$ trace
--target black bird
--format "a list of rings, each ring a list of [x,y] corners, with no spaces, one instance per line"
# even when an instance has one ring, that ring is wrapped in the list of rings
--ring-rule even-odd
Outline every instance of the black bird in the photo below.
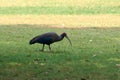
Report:
[[[45,33],[37,36],[30,40],[29,44],[31,45],[35,43],[38,43],[43,44],[42,50],[40,51],[44,51],[44,48],[45,44],[49,46],[49,50],[51,50],[50,44],[55,43],[53,42],[57,42],[63,40],[64,37],[66,37],[70,43],[72,46],[72,44],[69,38],[66,33],[62,33],[59,37],[59,35],[56,34],[58,33],[52,32],[47,32],[49,33]]]

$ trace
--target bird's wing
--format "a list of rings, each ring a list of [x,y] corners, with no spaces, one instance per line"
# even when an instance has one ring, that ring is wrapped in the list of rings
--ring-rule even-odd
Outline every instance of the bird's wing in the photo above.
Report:
[[[38,40],[39,43],[45,44],[49,44],[53,43],[53,41],[52,37],[44,36],[42,38],[41,36]]]
[[[56,42],[59,36],[55,33],[54,32],[50,32],[48,33],[47,33],[34,37],[33,40],[35,42],[43,44],[50,44]]]
[[[42,38],[48,38],[54,41],[60,37],[55,33],[53,32],[48,32],[50,33],[46,33],[42,35],[39,36]]]

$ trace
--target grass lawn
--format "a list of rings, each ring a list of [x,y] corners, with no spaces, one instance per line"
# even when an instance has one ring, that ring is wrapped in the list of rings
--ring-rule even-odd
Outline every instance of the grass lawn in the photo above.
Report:
[[[82,79],[89,80],[119,80],[120,78],[120,28],[83,28],[77,29],[57,28],[49,28],[49,26],[41,25],[39,25],[40,27],[37,25],[0,25],[0,35],[1,33],[0,40],[0,79],[3,80],[78,80]],[[74,46],[70,46],[67,40],[65,39],[62,41],[51,45],[52,49],[52,52],[49,52],[48,48],[49,47],[45,46],[45,52],[40,52],[39,49],[43,46],[38,44],[33,45],[29,45],[29,40],[35,36],[46,32],[52,32],[50,31],[54,31],[59,34],[63,32],[66,32],[70,38]]]
[[[13,14],[14,15],[18,14],[25,15],[31,14],[36,15],[46,14],[63,15],[72,15],[89,14],[118,14],[120,13],[120,1],[118,0],[68,0],[70,1],[66,0],[61,0],[63,1],[59,0],[34,0],[36,1],[32,0],[6,0],[2,1],[0,0],[1,4],[0,2],[0,15],[9,15]]]
[[[0,80],[120,80],[120,1],[118,0],[61,0],[0,0],[0,58]],[[51,45],[52,51],[50,52],[47,45],[45,47],[45,51],[41,52],[38,50],[42,48],[42,45],[38,44],[33,45],[29,45],[29,40],[35,36],[46,32],[56,32],[60,35],[63,31],[67,33],[71,40],[73,45],[71,47],[67,39],[65,39],[59,42],[55,43]]]
[[[119,27],[120,25],[120,10],[119,6],[120,2],[119,0],[68,0],[70,1],[66,0],[34,0],[0,0],[0,23],[1,25],[8,24],[6,25],[21,24],[26,24],[31,25],[35,24],[42,25],[40,24],[50,25],[54,27],[60,27],[58,26],[65,27],[70,27],[74,28],[85,27]]]

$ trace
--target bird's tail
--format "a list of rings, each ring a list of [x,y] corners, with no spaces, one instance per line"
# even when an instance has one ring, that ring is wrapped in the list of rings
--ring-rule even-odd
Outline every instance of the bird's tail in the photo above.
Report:
[[[31,45],[35,43],[33,40],[30,40],[29,43]]]
[[[29,41],[30,46],[31,45],[33,44],[36,43],[36,37],[32,39]]]

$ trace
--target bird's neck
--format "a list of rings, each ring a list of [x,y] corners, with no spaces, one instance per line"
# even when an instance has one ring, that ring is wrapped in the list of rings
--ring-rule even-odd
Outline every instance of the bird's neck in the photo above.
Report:
[[[58,40],[63,40],[64,36],[62,35],[60,35],[60,39]]]

